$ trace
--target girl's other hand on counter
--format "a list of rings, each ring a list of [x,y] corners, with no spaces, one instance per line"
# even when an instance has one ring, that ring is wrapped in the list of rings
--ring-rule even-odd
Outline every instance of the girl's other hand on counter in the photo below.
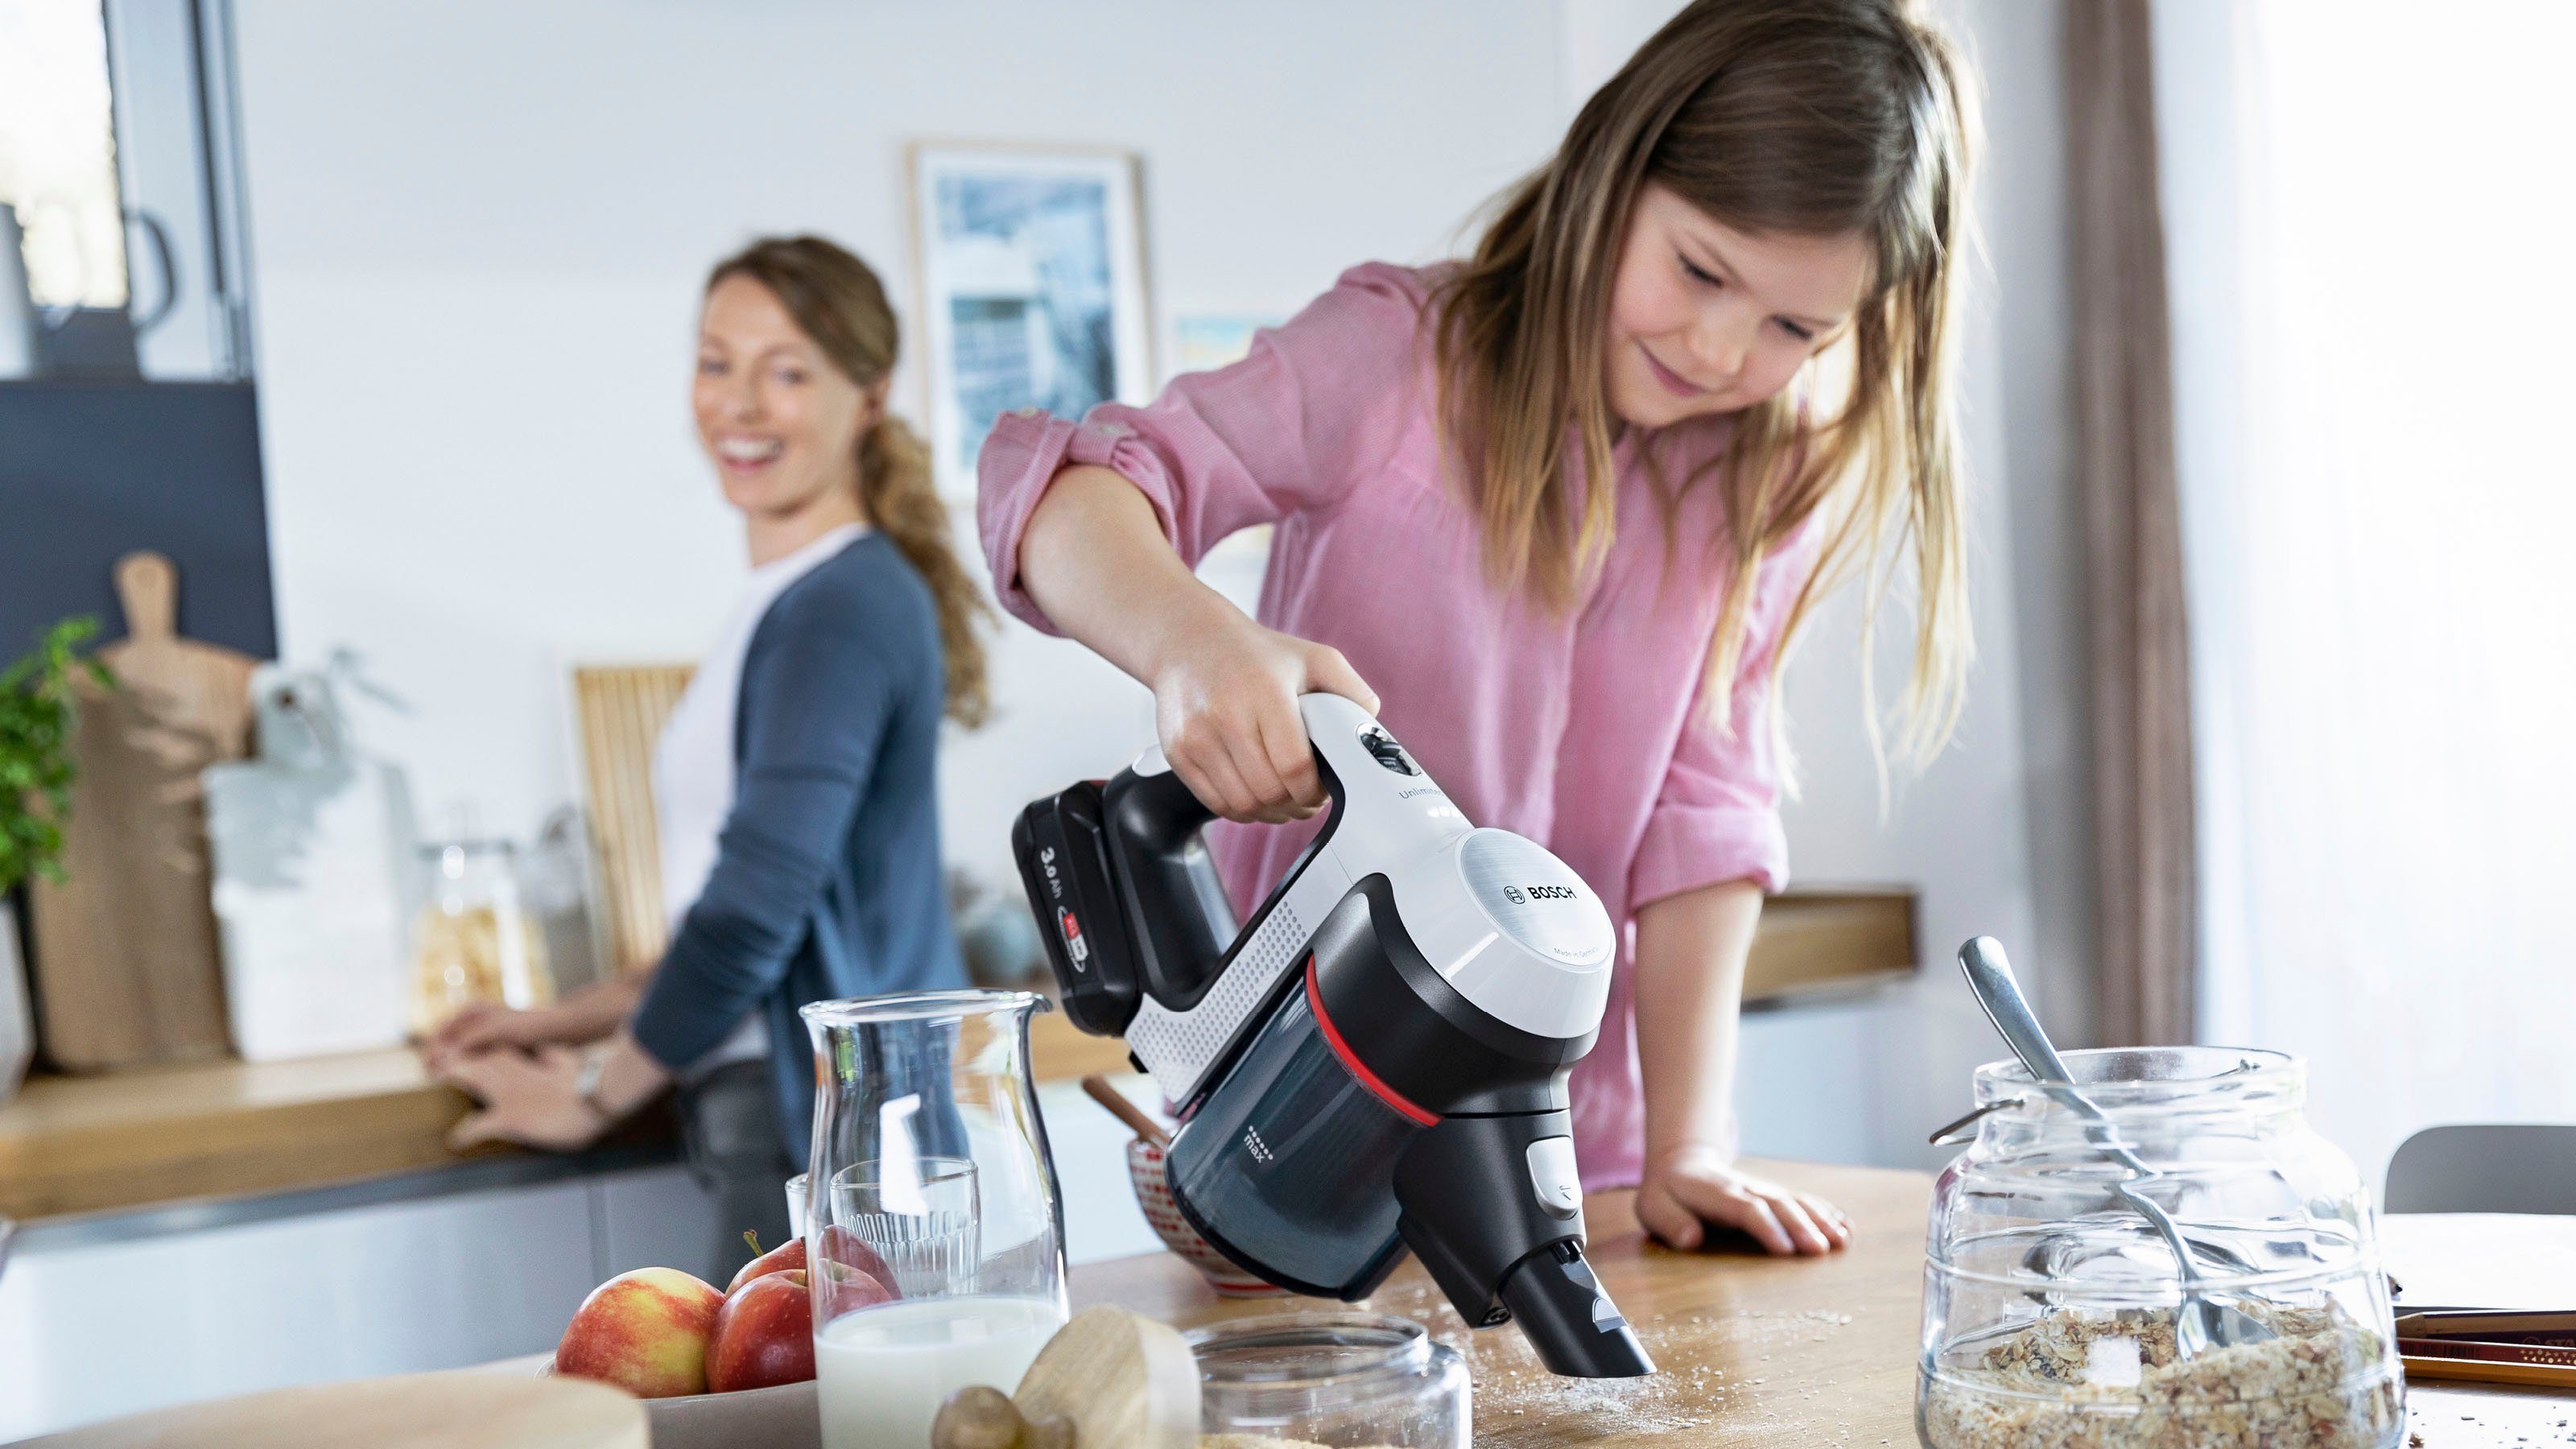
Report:
[[[1173,647],[1152,675],[1159,739],[1174,770],[1204,804],[1230,820],[1273,823],[1310,818],[1323,806],[1326,797],[1296,701],[1306,692],[1328,692],[1348,697],[1375,715],[1380,701],[1338,650],[1263,627],[1227,607],[1233,617],[1192,633]]]
[[[1848,1217],[1825,1199],[1740,1171],[1714,1148],[1684,1147],[1647,1162],[1635,1204],[1641,1224],[1658,1239],[1677,1250],[1703,1247],[1710,1224],[1742,1231],[1774,1255],[1823,1255],[1848,1245],[1852,1234]]]

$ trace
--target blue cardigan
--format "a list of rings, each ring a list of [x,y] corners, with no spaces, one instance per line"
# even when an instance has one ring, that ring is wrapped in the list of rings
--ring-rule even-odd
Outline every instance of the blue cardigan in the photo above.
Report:
[[[965,986],[966,978],[945,900],[934,780],[946,678],[934,600],[920,575],[882,533],[861,536],[783,591],[762,616],[746,651],[735,718],[736,791],[707,883],[681,923],[629,1028],[639,1045],[667,1067],[684,1067],[719,1045],[749,1011],[764,1012],[787,1155],[801,1166],[807,1159],[815,1074],[800,1007],[818,1000]]]

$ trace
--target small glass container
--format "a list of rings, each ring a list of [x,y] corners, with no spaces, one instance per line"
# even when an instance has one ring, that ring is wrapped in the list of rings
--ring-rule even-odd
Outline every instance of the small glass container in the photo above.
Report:
[[[2130,1449],[2383,1449],[2406,1432],[2389,1293],[2376,1248],[2370,1197],[2348,1158],[2306,1126],[2303,1062],[2280,1053],[2210,1047],[2066,1052],[2069,1074],[2103,1120],[2049,1094],[2017,1063],[1992,1063],[1976,1071],[1975,1138],[1937,1180],[1930,1209],[1917,1412],[1919,1438],[1934,1449]],[[2177,1320],[2193,1299],[2245,1315],[2275,1336],[2181,1352]],[[2193,1262],[2191,1294],[2168,1240],[2115,1187],[2128,1184],[2174,1218]],[[2125,1147],[2149,1175],[2112,1158],[2111,1147]]]
[[[1269,1315],[1232,1320],[1188,1333],[1201,1378],[1201,1430],[1317,1444],[1336,1449],[1469,1449],[1472,1393],[1467,1368],[1457,1350],[1433,1340],[1424,1325],[1408,1319],[1346,1310]]]
[[[543,940],[534,921],[522,908],[514,846],[502,840],[459,840],[425,846],[422,853],[428,877],[428,899],[416,921],[411,1026],[424,1038],[466,1006],[482,1002],[522,1009],[550,1004],[556,995]]]

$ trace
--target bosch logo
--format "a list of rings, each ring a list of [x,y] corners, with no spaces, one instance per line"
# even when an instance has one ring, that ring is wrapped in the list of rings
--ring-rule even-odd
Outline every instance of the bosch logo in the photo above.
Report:
[[[1561,886],[1543,886],[1535,885],[1527,888],[1527,893],[1530,898],[1545,900],[1554,899],[1569,900],[1577,898],[1578,892],[1573,888]],[[1513,888],[1506,887],[1507,895],[1517,895]]]
[[[1519,887],[1506,884],[1503,889],[1503,893],[1509,902],[1516,905],[1525,904],[1527,899],[1523,891]]]

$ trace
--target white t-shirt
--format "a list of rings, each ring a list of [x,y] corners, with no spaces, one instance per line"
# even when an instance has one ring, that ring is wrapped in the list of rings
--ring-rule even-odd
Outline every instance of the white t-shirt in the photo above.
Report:
[[[702,890],[718,859],[719,837],[733,802],[736,770],[735,744],[741,674],[747,650],[762,618],[784,590],[868,531],[864,525],[845,523],[792,553],[755,569],[736,606],[669,717],[657,741],[651,772],[659,840],[661,878],[668,926],[673,935]],[[754,1012],[716,1049],[681,1073],[693,1081],[719,1066],[760,1057],[768,1050],[765,1021]]]

